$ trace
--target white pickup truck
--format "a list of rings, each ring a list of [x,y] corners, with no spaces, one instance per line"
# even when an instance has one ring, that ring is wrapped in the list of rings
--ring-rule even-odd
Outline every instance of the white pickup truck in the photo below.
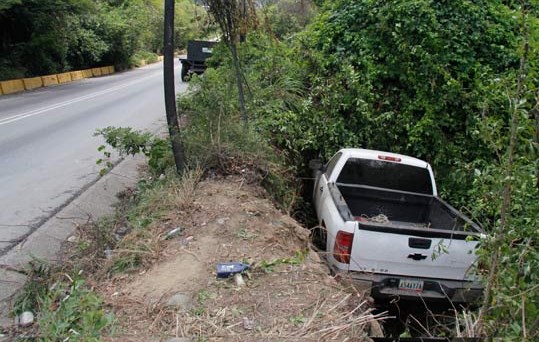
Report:
[[[470,303],[482,295],[482,285],[472,273],[479,238],[484,232],[477,224],[439,198],[431,166],[427,162],[404,155],[365,149],[342,149],[325,165],[315,161],[311,162],[311,167],[317,171],[313,196],[319,224],[313,231],[313,241],[324,253],[331,269],[337,273],[344,273],[364,288],[370,289],[370,296],[379,299],[387,299],[398,296],[404,299],[450,300],[454,303]]]

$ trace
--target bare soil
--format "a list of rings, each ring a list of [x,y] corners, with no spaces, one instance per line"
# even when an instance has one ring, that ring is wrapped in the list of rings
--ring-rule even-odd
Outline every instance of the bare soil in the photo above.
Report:
[[[154,264],[131,273],[119,275],[94,283],[95,288],[105,299],[107,305],[117,318],[117,330],[106,340],[115,341],[165,341],[172,337],[188,337],[195,341],[304,341],[313,340],[366,341],[372,321],[379,319],[370,313],[368,301],[358,292],[338,282],[330,275],[317,253],[310,249],[309,231],[277,208],[262,188],[255,184],[247,184],[243,178],[230,176],[216,180],[205,179],[197,185],[194,198],[189,206],[173,210],[153,226],[162,228],[182,227],[181,234],[165,241]],[[216,263],[230,261],[242,261],[251,265],[251,269],[243,275],[246,285],[238,286],[232,278],[221,280],[216,279]],[[166,302],[176,293],[182,293],[191,298],[190,303],[179,307],[167,306]]]

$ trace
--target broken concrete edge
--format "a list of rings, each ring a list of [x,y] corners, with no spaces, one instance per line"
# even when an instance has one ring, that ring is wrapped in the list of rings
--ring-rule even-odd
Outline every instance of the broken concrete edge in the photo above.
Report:
[[[103,217],[114,213],[114,206],[118,201],[117,194],[137,184],[139,177],[139,167],[145,163],[146,159],[142,156],[126,157],[109,172],[89,187],[17,245],[0,258],[0,328],[6,328],[13,325],[13,320],[9,316],[13,299],[26,282],[26,275],[16,270],[23,270],[31,260],[38,259],[53,263],[58,261],[62,246],[69,236],[75,233],[77,227],[82,224],[95,221]]]

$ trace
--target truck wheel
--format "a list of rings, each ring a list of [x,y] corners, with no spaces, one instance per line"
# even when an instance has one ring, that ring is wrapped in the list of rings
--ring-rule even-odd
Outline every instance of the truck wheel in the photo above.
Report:
[[[322,251],[326,251],[327,232],[326,227],[322,226],[317,226],[311,229],[311,237],[313,245],[317,248]]]
[[[188,73],[188,67],[186,65],[182,64],[181,73],[181,79],[182,81],[187,82],[188,81],[187,77]]]

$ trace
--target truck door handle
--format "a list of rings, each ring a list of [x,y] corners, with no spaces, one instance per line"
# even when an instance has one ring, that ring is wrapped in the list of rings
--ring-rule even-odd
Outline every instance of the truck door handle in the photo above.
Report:
[[[427,257],[428,256],[419,253],[415,253],[413,254],[409,254],[408,257],[409,258],[417,261],[426,259]]]
[[[426,239],[410,237],[408,242],[408,246],[411,248],[424,249],[430,249],[432,241],[430,239]]]

